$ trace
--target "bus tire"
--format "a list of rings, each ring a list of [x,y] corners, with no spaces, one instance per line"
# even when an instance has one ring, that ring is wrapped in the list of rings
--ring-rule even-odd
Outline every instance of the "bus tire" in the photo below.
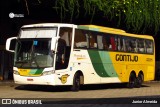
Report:
[[[142,84],[143,80],[143,75],[141,74],[140,73],[136,79],[135,87],[138,88],[140,88]]]
[[[80,87],[80,77],[79,73],[77,73],[74,75],[73,84],[71,87],[71,90],[77,92],[75,91],[79,91]]]
[[[129,79],[129,81],[127,85],[128,88],[134,88],[135,87],[136,77],[134,73],[131,73]]]

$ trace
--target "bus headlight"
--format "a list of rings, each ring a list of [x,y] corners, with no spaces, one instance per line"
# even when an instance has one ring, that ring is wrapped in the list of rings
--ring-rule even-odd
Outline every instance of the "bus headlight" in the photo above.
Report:
[[[14,70],[13,73],[17,75],[20,75],[18,71]]]
[[[43,75],[41,76],[50,75],[54,73],[53,69],[52,71],[45,71],[41,74]]]

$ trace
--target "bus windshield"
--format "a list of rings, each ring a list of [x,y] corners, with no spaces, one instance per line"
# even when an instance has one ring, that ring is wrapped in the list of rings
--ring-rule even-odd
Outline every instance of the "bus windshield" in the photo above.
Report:
[[[21,39],[17,40],[15,54],[14,63],[15,67],[24,68],[39,68],[52,67],[53,65],[54,56],[52,52],[51,51],[50,46],[51,48],[51,38],[49,39],[35,38],[33,39]]]

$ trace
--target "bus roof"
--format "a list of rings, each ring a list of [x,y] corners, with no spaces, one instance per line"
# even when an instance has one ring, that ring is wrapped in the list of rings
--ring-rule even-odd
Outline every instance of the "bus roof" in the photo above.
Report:
[[[115,32],[121,32],[125,33],[125,31],[124,30],[112,28],[100,26],[94,25],[79,25],[78,28],[81,29],[91,30],[103,32],[110,32],[108,31],[112,32],[115,31],[113,32],[117,31]]]
[[[77,28],[86,30],[90,30],[102,32],[116,32],[114,31],[119,32],[120,32],[123,33],[121,32],[125,33],[125,31],[123,30],[112,28],[100,26],[94,25],[77,25]],[[65,26],[66,27],[70,27],[74,26],[74,24],[60,23],[38,23],[40,24],[35,24],[23,25],[22,28],[33,27],[56,27],[54,26],[58,27],[57,26],[61,27]]]
[[[142,35],[138,34],[128,33],[126,31],[119,29],[112,28],[100,26],[94,25],[80,25],[76,26],[80,29],[89,30],[95,31],[108,33],[112,34],[116,34],[120,35],[129,36],[141,38],[152,39],[153,39],[153,37],[149,35]]]
[[[59,27],[57,26],[62,27],[70,27],[77,26],[78,29],[90,30],[95,31],[108,33],[112,34],[116,34],[120,35],[129,36],[141,38],[145,38],[152,39],[153,37],[149,35],[142,35],[130,33],[125,32],[124,30],[113,28],[100,26],[94,25],[77,25],[73,24],[61,23],[41,23],[37,24],[33,24],[27,25],[22,26],[22,28],[35,27]]]
[[[75,24],[71,24],[61,23],[40,23],[38,24],[33,24],[27,25],[23,25],[22,28],[33,27],[56,27],[54,26],[59,27],[57,26],[61,27],[65,26],[66,27],[71,27]]]

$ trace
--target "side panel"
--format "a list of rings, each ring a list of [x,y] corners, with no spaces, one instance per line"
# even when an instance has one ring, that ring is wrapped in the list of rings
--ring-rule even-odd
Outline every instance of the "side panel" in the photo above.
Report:
[[[104,51],[88,50],[89,55],[91,59],[92,63],[96,73],[100,76],[100,79],[101,83],[109,83],[120,82],[119,77],[118,79],[118,75],[116,71],[112,62],[112,58],[110,56],[109,52]]]
[[[102,51],[98,51],[90,50],[88,52],[92,62],[94,68],[97,74],[101,77],[117,77],[117,74],[112,63],[112,61],[110,57],[109,52]]]
[[[138,76],[139,72],[142,71],[144,76],[144,81],[153,80],[154,80],[154,55],[136,54],[130,53],[112,52],[100,51],[92,50],[88,50],[89,55],[93,65],[94,69],[98,76],[100,76],[101,83],[116,82],[128,82],[129,80],[130,73],[133,71],[137,74],[135,75]]]
[[[82,72],[84,76],[84,84],[93,84],[100,83],[100,76],[96,73],[92,63],[89,55],[87,50],[77,49],[75,49],[71,55],[71,60],[70,58],[71,62],[70,65],[72,68],[72,72],[82,71]]]
[[[122,82],[128,82],[129,80],[130,73],[133,71],[137,74],[135,75],[138,76],[139,72],[142,71],[144,76],[144,81],[154,80],[154,74],[155,70],[154,69],[155,63],[155,59],[154,55],[144,54],[125,53],[115,52],[110,52],[110,56],[112,59],[113,65],[116,71],[119,76],[119,77]]]

